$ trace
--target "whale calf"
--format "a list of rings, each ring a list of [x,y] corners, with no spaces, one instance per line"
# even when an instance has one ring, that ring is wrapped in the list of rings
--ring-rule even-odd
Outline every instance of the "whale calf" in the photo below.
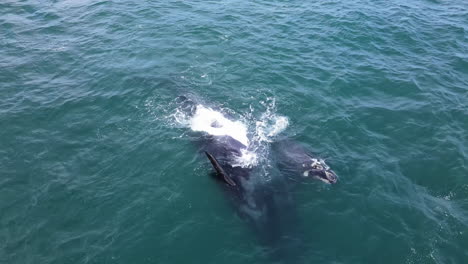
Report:
[[[326,164],[325,160],[322,159],[313,154],[309,151],[301,144],[295,141],[286,139],[274,143],[273,149],[276,155],[276,161],[279,167],[282,172],[292,176],[292,178],[301,181],[303,180],[314,179],[322,181],[328,184],[333,184],[337,183],[338,178],[335,172]]]

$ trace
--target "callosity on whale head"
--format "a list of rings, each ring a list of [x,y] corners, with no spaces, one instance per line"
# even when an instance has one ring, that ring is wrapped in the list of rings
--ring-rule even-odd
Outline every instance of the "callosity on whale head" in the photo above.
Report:
[[[334,171],[330,169],[330,167],[326,164],[324,160],[312,158],[309,165],[309,163],[305,164],[303,164],[304,169],[303,176],[307,178],[310,178],[317,179],[329,184],[334,184],[337,182],[338,178]]]

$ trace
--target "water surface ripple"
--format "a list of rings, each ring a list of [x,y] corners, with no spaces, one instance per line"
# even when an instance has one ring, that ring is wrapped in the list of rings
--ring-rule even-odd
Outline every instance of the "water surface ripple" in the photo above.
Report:
[[[0,191],[0,263],[269,263],[270,259],[243,220],[236,215],[209,174],[211,169],[206,159],[197,152],[184,128],[171,121],[174,97],[182,93],[192,93],[248,123],[259,117],[274,99],[276,113],[288,117],[289,127],[282,134],[303,143],[325,157],[340,177],[338,185],[326,186],[316,181],[296,188],[294,195],[303,232],[304,249],[295,260],[300,263],[468,263],[468,4],[462,0],[264,1],[107,1],[103,0],[23,1],[4,0],[0,4]]]

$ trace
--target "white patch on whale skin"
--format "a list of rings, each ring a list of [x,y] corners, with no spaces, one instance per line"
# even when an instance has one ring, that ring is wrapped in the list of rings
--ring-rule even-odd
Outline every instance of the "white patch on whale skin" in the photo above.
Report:
[[[205,132],[211,135],[218,136],[229,136],[242,143],[247,147],[249,145],[249,141],[247,135],[247,128],[242,122],[236,121],[232,121],[228,119],[221,113],[210,108],[207,108],[202,105],[197,105],[196,111],[194,115],[190,121],[190,128],[194,131],[200,131]],[[216,124],[214,126],[211,124]]]

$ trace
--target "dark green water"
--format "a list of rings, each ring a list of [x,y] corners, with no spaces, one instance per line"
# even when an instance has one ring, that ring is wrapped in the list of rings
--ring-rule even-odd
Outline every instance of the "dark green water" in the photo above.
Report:
[[[280,134],[300,142],[324,156],[340,177],[339,183],[331,186],[316,181],[300,185],[292,194],[296,204],[304,249],[294,259],[301,263],[468,263],[468,4],[465,0],[356,1],[118,1],[67,0],[63,1],[6,1],[0,4],[0,263],[268,263],[272,261],[246,223],[235,213],[214,181],[208,176],[212,169],[206,159],[196,151],[187,129],[174,121],[174,97],[182,92],[191,92],[247,124],[252,134],[258,120],[269,122],[267,113],[287,117],[290,125]]]

